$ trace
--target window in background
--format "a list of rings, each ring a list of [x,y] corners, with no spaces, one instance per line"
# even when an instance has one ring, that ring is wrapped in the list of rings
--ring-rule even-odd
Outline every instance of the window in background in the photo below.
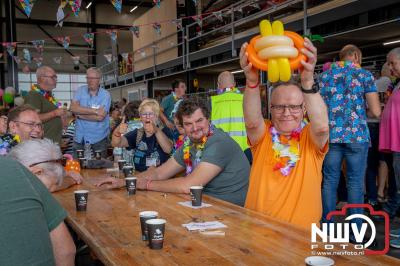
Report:
[[[69,105],[72,98],[77,88],[83,85],[86,85],[86,74],[82,73],[83,74],[72,73],[74,74],[66,73],[57,73],[57,86],[54,90],[54,96],[59,100],[64,103],[66,102]],[[22,95],[26,95],[31,88],[32,84],[36,83],[36,73],[31,73],[27,74],[20,72],[18,75],[19,85],[19,89]]]

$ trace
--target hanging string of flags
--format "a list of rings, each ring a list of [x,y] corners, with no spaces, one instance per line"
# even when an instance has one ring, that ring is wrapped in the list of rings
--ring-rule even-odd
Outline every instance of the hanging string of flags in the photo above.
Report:
[[[201,14],[174,19],[152,22],[145,24],[135,25],[100,31],[74,35],[56,37],[47,39],[18,42],[9,42],[1,43],[8,53],[17,63],[22,61],[26,63],[31,62],[35,62],[38,66],[42,64],[44,47],[46,40],[52,40],[61,44],[65,49],[69,48],[72,37],[81,37],[92,49],[94,44],[94,39],[96,34],[105,34],[109,35],[111,42],[115,44],[118,38],[118,32],[122,30],[129,30],[136,38],[140,38],[140,32],[142,27],[151,26],[157,36],[161,36],[162,32],[162,24],[171,23],[175,25],[178,31],[183,29],[183,19],[189,19],[195,21],[201,28],[203,25],[203,20],[210,15],[215,16],[218,20],[223,21],[223,16],[231,13],[230,8],[222,10],[212,11]],[[68,4],[75,16],[78,16],[81,6],[82,0],[60,0],[60,5],[57,12],[57,26],[62,27],[63,22],[70,14],[65,15],[64,10]],[[23,61],[18,57],[13,56],[18,44],[28,44],[28,42],[32,44],[40,56],[32,57],[28,49],[23,49]],[[37,0],[19,0],[20,4],[29,18],[33,7]],[[122,7],[122,0],[109,0],[117,12],[121,13]],[[144,49],[140,49],[135,52],[145,58],[146,54]],[[62,58],[60,57],[54,57],[53,60],[55,64],[61,64]],[[161,1],[159,0],[153,0],[153,4],[160,9]],[[104,56],[108,62],[112,62],[112,55],[106,54]],[[77,60],[79,65],[79,58],[72,58],[74,62]],[[192,0],[195,5],[198,5],[197,0]],[[254,5],[258,5],[258,0],[254,0]],[[173,46],[174,42],[169,41],[169,45]],[[1,59],[4,55],[0,52],[0,57]],[[127,53],[124,53],[125,57],[121,56],[125,59]],[[272,6],[274,1],[270,1]]]

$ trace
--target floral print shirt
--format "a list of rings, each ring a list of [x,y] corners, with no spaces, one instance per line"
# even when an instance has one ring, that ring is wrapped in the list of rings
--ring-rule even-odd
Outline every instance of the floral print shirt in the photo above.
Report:
[[[367,105],[365,95],[367,93],[377,92],[373,76],[370,72],[361,68],[360,66],[349,61],[341,61],[332,63],[330,68],[321,74],[320,81],[321,95],[327,105],[328,109],[330,132],[330,143],[363,143],[370,142],[370,138],[367,123],[367,117],[366,113]]]

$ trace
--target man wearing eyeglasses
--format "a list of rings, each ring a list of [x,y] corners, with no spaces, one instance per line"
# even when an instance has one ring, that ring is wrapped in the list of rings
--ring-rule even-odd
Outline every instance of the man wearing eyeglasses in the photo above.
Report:
[[[87,70],[87,85],[78,88],[71,103],[71,111],[77,116],[74,143],[74,153],[76,157],[76,150],[83,149],[85,142],[89,142],[93,151],[101,151],[104,159],[106,155],[108,142],[108,136],[110,132],[110,123],[108,114],[110,109],[111,99],[109,92],[100,86],[101,76],[101,72],[99,69],[92,67]]]
[[[261,110],[261,104],[259,82],[259,71],[248,62],[246,50],[247,44],[243,45],[240,54],[240,63],[246,77],[246,87],[244,95],[244,115],[248,140],[254,157],[245,207],[274,217],[311,231],[311,223],[319,223],[322,213],[321,185],[322,179],[322,165],[324,157],[328,149],[328,141],[329,133],[327,109],[315,83],[313,74],[317,58],[317,52],[310,40],[305,39],[303,53],[308,57],[307,62],[301,62],[303,68],[300,73],[301,83],[288,82],[276,85],[271,95],[271,120],[264,121]],[[304,122],[305,111],[310,119],[310,123]]]
[[[65,116],[66,112],[65,110],[61,108],[61,104],[54,97],[52,91],[56,88],[57,80],[57,76],[54,70],[50,67],[46,66],[42,66],[36,70],[37,84],[33,84],[31,90],[25,98],[25,103],[30,105],[36,109],[39,113],[40,120],[43,123],[44,137],[48,138],[52,140],[57,143],[61,143],[62,127],[62,118]]]
[[[8,121],[9,131],[13,136],[18,135],[21,142],[28,140],[35,139],[39,139],[43,138],[44,134],[43,129],[43,124],[35,108],[29,105],[25,104],[21,106],[14,109],[9,112],[8,117]]]

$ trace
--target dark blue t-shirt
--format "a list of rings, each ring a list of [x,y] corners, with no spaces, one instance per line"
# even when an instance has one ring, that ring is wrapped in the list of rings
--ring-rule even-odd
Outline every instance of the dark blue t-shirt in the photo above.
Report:
[[[152,161],[157,162],[157,165],[163,164],[165,162],[170,158],[170,155],[164,152],[161,147],[157,141],[155,134],[147,138],[146,135],[143,131],[143,136],[136,146],[136,143],[138,128],[124,135],[128,142],[130,148],[134,149],[134,156],[133,160],[135,165],[135,169],[141,172],[147,170],[149,166],[146,166],[146,159],[148,162]],[[164,127],[162,130],[167,137],[171,139],[171,133],[168,128]]]

